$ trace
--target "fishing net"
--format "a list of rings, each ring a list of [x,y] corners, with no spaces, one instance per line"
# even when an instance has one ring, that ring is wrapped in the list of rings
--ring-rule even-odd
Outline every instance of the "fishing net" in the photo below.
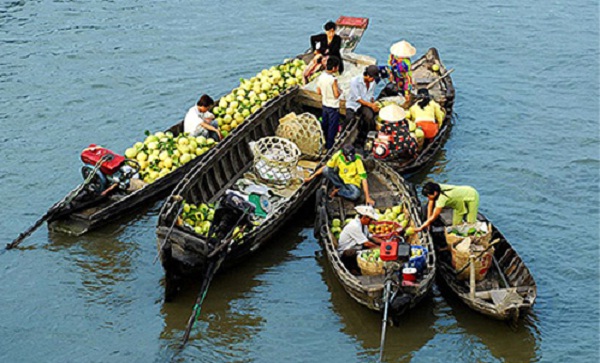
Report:
[[[315,116],[309,113],[305,113],[298,115],[291,113],[281,119],[276,132],[277,136],[287,139],[296,144],[304,156],[310,159],[316,159],[320,157],[325,145],[325,141],[321,125]]]
[[[254,169],[257,176],[264,181],[270,184],[281,185],[288,185],[297,175],[297,165],[299,157],[302,154],[296,144],[284,138],[278,137],[266,137],[255,142],[252,146],[254,157]]]

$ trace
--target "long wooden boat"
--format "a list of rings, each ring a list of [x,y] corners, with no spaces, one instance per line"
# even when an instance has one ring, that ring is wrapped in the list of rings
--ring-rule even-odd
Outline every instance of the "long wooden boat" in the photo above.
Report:
[[[476,282],[474,297],[470,293],[470,280],[459,280],[452,264],[452,257],[447,245],[444,228],[452,225],[452,209],[444,209],[442,213],[432,226],[432,235],[437,252],[438,274],[442,282],[466,304],[472,309],[496,319],[503,320],[516,320],[527,312],[534,305],[537,295],[537,288],[533,276],[519,255],[502,233],[482,214],[478,214],[478,220],[490,224],[492,228],[492,241],[499,240],[494,246],[493,262],[483,280]]]
[[[170,299],[177,290],[179,279],[184,276],[201,274],[206,266],[207,257],[212,249],[208,244],[208,238],[198,234],[192,229],[176,223],[183,201],[195,204],[217,202],[229,189],[235,189],[236,182],[253,170],[254,158],[248,144],[265,137],[274,136],[281,118],[290,113],[314,112],[318,114],[319,110],[307,107],[300,102],[298,88],[294,88],[252,116],[253,120],[242,125],[238,138],[225,140],[212,158],[202,160],[176,187],[161,209],[156,228],[157,244],[166,276],[166,297]],[[314,192],[319,185],[316,179],[306,183],[302,183],[300,187],[279,201],[262,221],[233,245],[224,262],[225,267],[236,263],[261,247],[275,235]],[[337,137],[334,146],[313,163],[313,168],[317,168],[331,158],[334,152],[340,149],[343,145],[352,141],[356,134],[357,122],[350,122]]]
[[[333,271],[339,282],[350,296],[359,303],[377,312],[382,312],[385,305],[384,292],[385,274],[364,276],[352,274],[341,261],[337,251],[337,239],[332,230],[332,220],[337,219],[344,220],[355,216],[354,203],[346,201],[339,197],[330,198],[328,193],[329,183],[323,183],[317,193],[315,232],[325,252],[328,262],[332,267]],[[410,226],[421,223],[420,216],[420,202],[408,183],[387,164],[377,160],[366,160],[365,165],[368,175],[369,192],[380,210],[396,206],[403,205],[403,213],[410,215]],[[404,312],[418,304],[428,293],[432,286],[436,270],[436,258],[432,238],[429,232],[425,231],[405,238],[413,246],[421,246],[427,249],[426,267],[416,283],[406,286],[400,283],[393,286],[390,304],[390,320],[396,324],[399,318]]]
[[[166,197],[177,183],[201,161],[211,159],[222,152],[223,144],[219,143],[208,152],[138,190],[131,192],[118,190],[107,196],[100,196],[88,193],[84,193],[50,216],[48,220],[48,229],[73,235],[80,235],[121,217],[129,213],[133,213],[143,205],[153,202]],[[364,18],[340,17],[337,22],[338,26],[337,32],[342,38],[342,45],[344,54],[348,54],[354,50],[360,41],[368,24],[368,19]],[[183,132],[183,120],[164,131],[169,131],[176,136]],[[240,133],[239,128],[231,131],[226,141],[237,140]],[[262,108],[268,107],[270,103],[278,103],[280,98],[286,98],[283,94],[276,99],[269,100]],[[308,52],[295,57],[301,59],[310,59],[312,52]],[[218,106],[219,99],[215,102]]]
[[[437,48],[430,48],[424,55],[412,64],[412,70],[413,78],[415,82],[416,90],[429,87],[429,92],[432,98],[441,105],[445,112],[445,117],[436,137],[432,140],[425,143],[420,149],[416,158],[411,160],[405,160],[385,161],[403,176],[417,171],[432,161],[450,134],[452,124],[454,100],[455,100],[455,90],[452,79],[449,74],[453,70],[448,70],[441,60]],[[434,64],[439,65],[439,71],[435,72],[431,69]]]

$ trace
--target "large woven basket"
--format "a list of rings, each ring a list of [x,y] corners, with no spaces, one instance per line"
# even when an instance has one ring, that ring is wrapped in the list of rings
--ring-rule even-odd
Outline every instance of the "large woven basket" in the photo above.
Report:
[[[304,156],[314,159],[320,157],[325,147],[325,141],[321,125],[315,116],[309,113],[305,113],[298,115],[291,113],[280,119],[280,124],[277,129],[276,135],[289,140],[296,144]]]
[[[378,260],[374,262],[366,261],[358,256],[360,255],[357,253],[357,263],[361,270],[362,275],[372,276],[384,274],[384,264],[382,260]]]
[[[254,169],[258,177],[269,184],[282,185],[289,185],[293,178],[297,178],[297,164],[301,153],[296,144],[284,138],[278,137],[266,137],[257,141],[252,147],[254,158]]]

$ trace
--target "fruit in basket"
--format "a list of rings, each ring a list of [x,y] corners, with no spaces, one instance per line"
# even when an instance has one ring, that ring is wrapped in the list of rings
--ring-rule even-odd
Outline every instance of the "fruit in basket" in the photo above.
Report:
[[[399,215],[402,211],[402,206],[399,205],[397,206],[392,207],[392,211],[397,215]]]
[[[434,72],[438,72],[440,70],[440,66],[436,63],[432,65],[431,70]]]

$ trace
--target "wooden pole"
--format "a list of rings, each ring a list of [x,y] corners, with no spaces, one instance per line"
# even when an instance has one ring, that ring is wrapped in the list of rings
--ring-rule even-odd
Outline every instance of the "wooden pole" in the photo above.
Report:
[[[431,89],[432,87],[438,83],[443,79],[449,75],[454,71],[454,68],[452,68],[443,75],[434,81],[433,81],[429,84],[426,87],[427,90]]]
[[[473,300],[475,299],[475,284],[476,280],[475,275],[475,256],[476,255],[472,254],[469,256],[470,270],[470,299]]]

